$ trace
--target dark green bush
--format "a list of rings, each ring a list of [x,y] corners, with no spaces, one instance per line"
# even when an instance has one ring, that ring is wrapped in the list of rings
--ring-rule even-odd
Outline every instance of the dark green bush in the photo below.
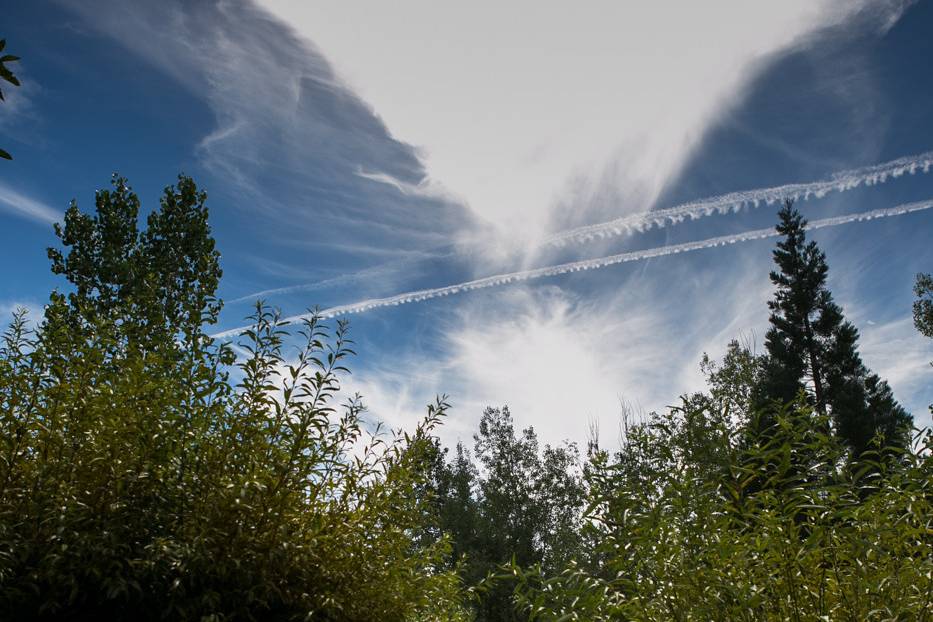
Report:
[[[683,407],[630,428],[623,450],[615,457],[597,451],[589,465],[590,503],[588,522],[604,561],[595,569],[572,566],[558,576],[546,577],[537,569],[513,569],[517,583],[515,604],[535,620],[922,620],[933,616],[933,467],[931,435],[919,439],[919,450],[891,456],[869,455],[860,463],[846,465],[844,449],[833,436],[818,431],[829,427],[805,404],[775,412],[776,426],[742,448],[718,445],[719,457],[695,453],[697,430],[718,438],[726,421],[706,403],[686,401]],[[722,451],[728,451],[724,469],[710,469],[710,464],[721,464]]]
[[[137,200],[120,178],[112,191],[98,193],[98,214],[89,217],[72,208],[58,234],[70,252],[50,251],[55,271],[67,276],[74,287],[68,296],[54,293],[41,326],[31,331],[24,313],[16,315],[0,347],[0,610],[4,619],[361,620],[455,619],[459,614],[459,581],[453,573],[436,571],[447,549],[443,539],[416,543],[412,534],[424,528],[426,498],[413,493],[428,475],[426,453],[432,444],[431,431],[448,407],[440,400],[411,435],[365,434],[359,397],[339,407],[340,377],[352,352],[344,322],[331,329],[315,317],[300,327],[304,345],[292,356],[282,351],[286,330],[276,314],[259,305],[239,345],[243,354],[237,362],[230,347],[216,344],[202,330],[215,319],[219,306],[212,296],[220,275],[203,205],[205,197],[185,178],[167,191],[145,234],[136,232]]]
[[[0,615],[3,619],[228,620],[411,620],[568,620],[933,620],[933,436],[919,435],[911,451],[878,437],[870,450],[854,453],[834,428],[842,413],[824,413],[802,389],[795,405],[756,410],[752,396],[762,360],[733,342],[722,366],[703,360],[712,392],[685,397],[681,406],[626,427],[623,447],[612,455],[591,442],[581,480],[575,446],[541,448],[531,427],[517,436],[508,409],[487,409],[475,438],[479,468],[461,448],[449,464],[432,432],[448,408],[440,399],[412,433],[366,433],[361,398],[342,396],[340,381],[352,352],[346,324],[313,317],[300,325],[301,347],[287,352],[288,329],[276,313],[259,304],[237,347],[217,343],[206,333],[221,309],[215,294],[221,272],[201,192],[183,176],[138,231],[139,202],[121,178],[98,195],[94,216],[70,208],[57,232],[64,249],[49,249],[53,271],[69,281],[67,294],[54,292],[37,327],[19,312],[0,341]],[[464,591],[461,576],[480,587]]]

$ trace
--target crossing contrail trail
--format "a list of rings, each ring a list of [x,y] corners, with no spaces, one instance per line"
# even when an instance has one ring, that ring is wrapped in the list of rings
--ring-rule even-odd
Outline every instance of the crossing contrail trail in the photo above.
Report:
[[[414,291],[383,298],[372,299],[350,304],[333,307],[319,311],[317,315],[327,318],[368,311],[377,308],[407,304],[459,293],[585,270],[596,269],[618,264],[743,242],[771,238],[779,235],[773,227],[736,234],[716,237],[690,242],[622,253],[599,258],[589,259],[486,277],[449,286]],[[822,219],[808,223],[807,230],[812,230],[855,222],[902,215],[933,208],[933,198],[922,201],[904,204],[894,207],[853,214]],[[221,339],[237,335],[247,327],[241,327],[217,333],[212,336]],[[285,318],[289,322],[296,322],[311,317],[313,312]]]
[[[688,218],[692,220],[718,212],[723,214],[744,208],[770,204],[787,199],[807,199],[811,197],[820,198],[832,192],[844,192],[864,185],[868,186],[882,183],[907,173],[913,174],[919,170],[927,174],[933,164],[933,150],[919,155],[909,156],[871,166],[837,172],[826,180],[807,183],[798,183],[760,189],[736,192],[686,203],[669,208],[619,218],[611,221],[576,228],[552,234],[542,241],[542,245],[563,246],[569,243],[585,242],[599,238],[606,238],[682,222]]]
[[[579,243],[662,227],[689,219],[693,220],[716,213],[725,213],[751,206],[767,205],[786,199],[807,199],[811,197],[820,198],[831,192],[844,192],[864,185],[868,186],[884,183],[889,179],[899,177],[906,173],[913,174],[919,170],[927,174],[933,164],[933,150],[918,155],[908,156],[871,166],[836,172],[828,180],[806,183],[799,183],[737,192],[693,201],[669,208],[620,218],[607,222],[584,226],[555,233],[538,242],[536,246],[551,246],[562,247],[570,243]],[[288,286],[260,291],[227,300],[228,305],[268,296],[315,290],[355,280],[372,271],[366,270],[352,275],[344,275],[312,283]]]

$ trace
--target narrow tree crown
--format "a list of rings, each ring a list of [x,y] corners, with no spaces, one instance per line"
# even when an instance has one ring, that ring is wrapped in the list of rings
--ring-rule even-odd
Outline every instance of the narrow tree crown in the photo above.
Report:
[[[779,212],[777,231],[783,237],[772,254],[777,268],[769,276],[777,289],[770,303],[770,325],[765,342],[767,353],[762,368],[761,379],[756,390],[756,402],[759,407],[776,402],[783,404],[792,402],[802,390],[819,415],[831,415],[836,431],[856,454],[868,449],[875,437],[880,434],[891,444],[903,445],[911,417],[895,400],[887,383],[866,368],[857,352],[858,330],[845,319],[841,307],[834,302],[826,283],[828,271],[825,253],[812,241],[806,241],[806,221],[788,200]]]

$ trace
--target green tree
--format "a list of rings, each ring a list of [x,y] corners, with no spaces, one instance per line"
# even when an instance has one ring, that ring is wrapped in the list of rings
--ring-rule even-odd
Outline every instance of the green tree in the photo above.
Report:
[[[802,403],[782,408],[772,417],[782,436],[777,442],[771,429],[739,451],[727,452],[727,468],[711,477],[704,456],[691,450],[692,439],[703,432],[688,430],[699,421],[727,421],[723,414],[694,412],[714,408],[714,402],[686,400],[681,407],[630,426],[618,454],[596,451],[588,466],[586,529],[596,533],[598,567],[571,566],[555,576],[534,568],[512,567],[518,583],[512,598],[531,621],[677,620],[928,620],[933,604],[933,559],[930,554],[929,515],[933,490],[930,434],[917,452],[907,451],[897,469],[855,461],[840,469],[842,449],[838,439],[813,425],[813,407]],[[795,466],[805,454],[816,469],[832,476],[813,479]],[[750,486],[760,480],[771,480],[771,486]]]
[[[528,565],[540,562],[542,557],[541,544],[535,536],[540,532],[546,510],[537,495],[536,482],[540,466],[538,441],[533,429],[529,427],[516,437],[510,410],[506,408],[487,408],[481,419],[478,433],[474,436],[476,455],[483,469],[483,477],[480,482],[481,506],[481,546],[489,561],[496,564],[506,562],[513,556],[519,564]]]
[[[543,563],[548,570],[560,569],[574,550],[572,526],[582,504],[582,485],[580,481],[578,452],[573,444],[554,447],[546,445],[541,449],[533,427],[526,428],[517,436],[509,407],[485,409],[475,438],[475,453],[483,470],[479,485],[481,498],[480,513],[485,547],[491,556],[501,558],[504,553],[523,564]]]
[[[74,201],[66,213],[63,226],[56,224],[55,231],[68,254],[53,248],[47,249],[53,272],[64,276],[74,288],[68,296],[53,295],[52,303],[63,308],[53,318],[67,321],[69,328],[79,333],[102,322],[118,329],[120,346],[129,344],[146,350],[162,346],[198,348],[206,342],[202,326],[215,323],[221,306],[214,296],[222,274],[219,264],[219,253],[211,236],[205,204],[207,197],[189,177],[180,176],[177,186],[166,188],[160,202],[160,208],[149,215],[145,232],[138,232],[139,200],[122,177],[114,175],[112,182],[113,190],[100,190],[95,194],[96,211],[94,215],[82,213]]]
[[[577,449],[574,445],[540,446],[534,429],[530,427],[517,434],[509,408],[485,409],[474,439],[475,465],[469,452],[459,443],[451,460],[444,460],[447,452],[437,448],[435,455],[440,456],[433,479],[439,530],[449,536],[452,555],[448,567],[457,568],[467,586],[477,586],[474,608],[479,622],[523,619],[513,608],[512,585],[500,577],[504,565],[514,562],[522,566],[540,566],[545,573],[556,574],[583,553],[580,524],[585,494]]]
[[[3,54],[0,58],[0,79],[16,86],[20,86],[20,82],[10,69],[4,65],[5,63],[18,61],[20,58],[16,56],[8,54]],[[6,151],[0,148],[0,157],[8,160],[12,160],[12,156]],[[6,43],[6,39],[0,40],[0,52],[4,51]],[[2,90],[0,90],[0,101],[4,101]]]
[[[857,351],[858,330],[843,315],[826,286],[827,266],[825,255],[814,242],[806,242],[806,222],[789,200],[780,211],[777,232],[784,236],[773,253],[778,270],[771,272],[770,278],[776,287],[774,299],[769,302],[771,326],[766,336],[765,344],[767,352],[755,398],[755,405],[766,413],[768,403],[791,404],[802,390],[806,392],[816,414],[824,416],[830,413],[837,433],[857,456],[869,448],[876,435],[881,434],[888,445],[901,446],[906,445],[912,418],[895,400],[887,383],[867,370]],[[773,425],[773,417],[763,416],[758,423],[761,429]]]
[[[933,338],[933,276],[921,273],[917,275],[914,289],[914,293],[917,297],[913,304],[913,314],[914,324],[917,330],[922,334],[927,337]],[[933,412],[933,405],[930,405],[931,412]]]
[[[918,298],[913,304],[913,316],[915,326],[920,333],[928,337],[933,338],[933,276],[921,273],[917,275],[914,287],[914,293]]]
[[[717,409],[738,422],[747,422],[753,408],[755,388],[761,372],[763,357],[754,353],[749,342],[741,343],[736,339],[732,339],[721,362],[713,361],[705,352],[701,360],[700,368],[705,378],[709,391],[710,398],[718,405]]]
[[[352,346],[345,321],[331,327],[315,316],[302,323],[297,351],[285,357],[288,329],[277,313],[260,304],[239,344],[245,354],[236,362],[228,345],[214,343],[203,329],[215,320],[220,304],[213,296],[221,273],[202,193],[185,177],[167,191],[143,233],[137,227],[139,201],[122,179],[115,177],[113,190],[98,192],[96,214],[84,215],[73,205],[58,232],[65,250],[49,250],[53,270],[70,280],[70,292],[52,294],[43,324],[33,333],[20,313],[0,343],[0,611],[12,619],[347,620],[461,619],[459,580],[453,572],[439,570],[447,551],[444,539],[415,540],[425,529],[426,499],[414,493],[428,480],[432,431],[448,406],[440,399],[417,428],[406,434],[366,434],[360,397],[336,404]]]
[[[459,568],[468,584],[476,583],[485,573],[486,569],[480,569],[473,555],[477,548],[478,524],[479,518],[478,483],[479,475],[467,449],[460,442],[456,445],[454,454],[450,461],[446,461],[448,450],[435,443],[431,485],[435,513],[431,527],[437,530],[431,537],[437,538],[444,534],[450,538],[451,554],[446,563],[449,569]]]

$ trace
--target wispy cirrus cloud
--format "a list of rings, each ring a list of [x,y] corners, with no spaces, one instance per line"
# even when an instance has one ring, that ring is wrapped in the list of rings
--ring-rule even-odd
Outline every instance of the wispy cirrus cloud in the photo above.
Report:
[[[35,131],[34,126],[41,120],[36,108],[36,100],[42,96],[44,90],[30,70],[27,61],[21,60],[9,65],[21,83],[17,88],[3,81],[2,88],[4,99],[0,106],[0,127],[5,135],[4,139],[12,138],[17,141],[24,142],[42,142],[42,138]],[[13,145],[7,144],[3,147],[9,151],[13,149]]]
[[[277,243],[263,247],[278,260],[305,263],[326,259],[330,265],[345,264],[358,271],[385,260],[361,260],[355,249],[365,246],[389,255],[449,245],[455,229],[468,226],[471,216],[440,193],[428,192],[425,171],[416,149],[394,136],[378,114],[342,80],[320,49],[313,42],[300,38],[288,25],[250,2],[235,3],[216,1],[189,4],[178,0],[153,4],[130,4],[109,0],[99,0],[66,7],[86,17],[86,22],[174,78],[211,110],[217,124],[192,146],[203,165],[224,185],[243,215],[252,219],[252,235]]]
[[[489,276],[461,283],[435,288],[412,291],[376,299],[371,299],[325,309],[315,313],[327,318],[356,313],[361,313],[381,308],[421,302],[437,298],[537,279],[614,266],[620,264],[633,262],[732,245],[737,243],[755,241],[779,237],[779,233],[772,227],[695,241],[627,252],[601,257]],[[826,218],[808,222],[807,227],[809,231],[848,224],[906,215],[933,209],[933,198],[888,208]],[[237,333],[240,329],[230,329],[214,336],[223,337]],[[290,321],[298,321],[313,314],[309,313],[289,318]]]
[[[99,0],[72,6],[92,24],[186,86],[212,113],[216,123],[191,143],[194,154],[239,208],[240,224],[271,265],[297,266],[285,283],[275,279],[248,289],[295,296],[307,291],[292,286],[307,266],[327,266],[310,289],[359,283],[354,275],[374,276],[374,297],[528,267],[515,255],[553,231],[646,212],[685,167],[699,159],[705,131],[746,98],[754,74],[782,51],[811,44],[809,36],[871,5],[884,8],[893,3],[790,2],[765,6],[741,2],[654,6],[636,11],[618,2],[569,8],[520,3],[452,6],[433,3],[349,5],[269,4],[290,25],[252,4],[227,2],[136,4]],[[550,441],[567,435],[579,439],[588,416],[613,418],[620,396],[648,408],[660,408],[697,383],[696,361],[712,335],[740,334],[764,323],[767,313],[742,306],[750,287],[743,270],[766,283],[768,255],[764,250],[742,264],[655,262],[568,277],[542,288],[516,287],[459,299],[437,340],[440,349],[400,358],[392,347],[371,357],[358,376],[376,414],[396,425],[419,413],[435,393],[450,393],[460,416],[451,429],[468,431],[486,403],[512,403],[522,424],[535,423]],[[459,239],[470,243],[460,266],[434,265],[431,283],[412,282],[420,270],[380,283],[381,268],[412,253],[442,254]],[[718,188],[692,197],[770,183],[729,173]],[[386,331],[405,343],[420,338],[405,315]],[[561,391],[562,383],[579,383],[577,396]],[[839,166],[853,166],[873,159],[867,156]],[[370,296],[353,291],[348,300]]]
[[[724,214],[761,206],[769,206],[784,200],[806,200],[812,198],[821,198],[832,192],[845,192],[859,187],[881,184],[907,174],[928,173],[933,165],[933,151],[855,169],[835,172],[828,179],[814,182],[785,184],[781,186],[741,191],[693,201],[676,206],[628,216],[606,222],[593,224],[551,234],[544,240],[545,244],[561,246],[573,242],[579,243],[601,238],[611,237],[679,223],[687,219],[694,220],[717,213]]]
[[[43,202],[13,189],[0,181],[0,206],[7,211],[40,223],[47,224],[58,222],[62,220],[64,214]]]
[[[794,2],[766,5],[724,0],[694,5],[657,3],[649,6],[612,2],[545,6],[538,2],[480,3],[459,6],[417,1],[389,5],[377,2],[330,5],[263,0],[263,4],[317,44],[352,85],[378,111],[395,134],[420,147],[428,178],[461,198],[477,214],[506,233],[500,238],[465,230],[470,242],[487,242],[484,262],[511,259],[502,249],[533,242],[546,232],[648,210],[697,145],[707,125],[739,102],[755,70],[773,54],[803,42],[813,32],[845,20],[873,3]],[[873,5],[887,16],[887,2]]]
[[[314,281],[254,291],[247,294],[226,300],[228,305],[260,299],[264,300],[297,294],[304,294],[353,287],[355,291],[372,289],[377,282],[383,287],[387,284],[400,282],[421,272],[427,260],[431,259],[434,255],[420,254],[353,272],[345,272],[332,277],[322,278]],[[277,265],[274,269],[285,270]]]
[[[670,271],[651,267],[648,276],[619,268],[619,289],[584,295],[573,282],[533,288],[518,286],[506,291],[479,295],[445,316],[437,338],[443,347],[439,354],[416,349],[391,355],[391,364],[369,365],[349,381],[365,398],[374,416],[394,426],[411,426],[435,394],[448,393],[452,405],[451,418],[440,432],[445,442],[469,441],[485,406],[508,404],[520,426],[533,425],[545,442],[555,443],[567,439],[584,442],[591,422],[603,431],[606,443],[613,443],[624,402],[641,411],[659,410],[676,403],[680,394],[705,388],[698,364],[704,351],[715,357],[721,355],[729,339],[761,330],[766,317],[761,312],[770,290],[762,285],[762,266],[751,265],[722,287],[714,299],[699,297],[716,277],[694,278],[686,266]],[[658,304],[664,299],[692,301],[687,305]],[[733,247],[729,252],[738,258],[749,254]],[[667,279],[656,278],[661,271]]]
[[[918,333],[909,315],[881,323],[865,322],[861,325],[860,350],[867,365],[888,381],[895,393],[914,414],[916,423],[919,427],[933,425],[928,405],[933,403],[933,366],[933,342]]]

